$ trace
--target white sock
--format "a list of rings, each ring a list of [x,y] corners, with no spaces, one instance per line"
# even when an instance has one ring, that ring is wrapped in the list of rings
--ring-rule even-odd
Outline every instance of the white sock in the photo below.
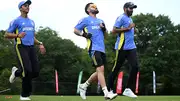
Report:
[[[106,86],[102,88],[102,89],[104,93],[104,95],[107,95],[108,93],[107,87]]]
[[[86,88],[91,84],[87,81],[83,84],[85,88]]]

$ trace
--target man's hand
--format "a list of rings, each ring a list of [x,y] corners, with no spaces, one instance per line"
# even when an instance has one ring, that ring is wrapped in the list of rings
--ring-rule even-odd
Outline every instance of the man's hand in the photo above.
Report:
[[[100,26],[103,32],[106,32],[106,27],[104,23],[101,23]]]
[[[93,36],[92,35],[91,33],[83,33],[83,35],[82,36],[88,39],[89,39]]]
[[[46,52],[46,50],[43,44],[40,44],[39,46],[40,52],[41,54],[45,54]]]
[[[102,24],[101,22],[100,27],[103,28],[105,27],[103,22]]]
[[[139,33],[139,31],[136,27],[134,30],[135,33]]]
[[[25,32],[22,32],[16,36],[19,38],[23,38],[26,34]]]
[[[130,30],[135,27],[135,24],[133,23],[131,23],[128,28]]]

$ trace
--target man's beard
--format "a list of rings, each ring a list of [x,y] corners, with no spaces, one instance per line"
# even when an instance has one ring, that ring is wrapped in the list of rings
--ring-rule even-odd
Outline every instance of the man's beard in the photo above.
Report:
[[[131,11],[127,10],[127,14],[128,16],[132,16],[133,12],[134,11]]]
[[[98,9],[92,9],[89,11],[93,14],[98,14],[99,13]]]

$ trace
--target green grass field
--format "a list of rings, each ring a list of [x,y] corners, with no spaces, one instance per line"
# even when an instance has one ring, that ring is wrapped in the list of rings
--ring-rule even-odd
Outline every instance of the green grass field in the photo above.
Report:
[[[138,96],[138,98],[134,99],[123,96],[119,96],[115,99],[111,101],[180,101],[180,96]],[[79,97],[81,96],[38,96],[32,95],[31,97],[31,101],[84,101]],[[0,101],[19,101],[19,95],[12,95],[14,96],[8,95],[9,96],[5,95],[0,95]],[[83,100],[86,101],[105,101],[103,97],[104,96],[87,96],[87,100]],[[7,98],[10,96],[11,96],[11,98]]]

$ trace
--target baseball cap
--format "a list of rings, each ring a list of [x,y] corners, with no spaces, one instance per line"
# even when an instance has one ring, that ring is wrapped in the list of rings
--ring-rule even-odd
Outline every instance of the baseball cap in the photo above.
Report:
[[[124,4],[124,8],[137,8],[137,4],[136,6],[135,4],[131,2],[128,2]]]
[[[27,4],[29,4],[30,6],[31,2],[32,1],[28,0],[26,1],[21,1],[18,6],[19,10],[22,6],[22,5]]]

